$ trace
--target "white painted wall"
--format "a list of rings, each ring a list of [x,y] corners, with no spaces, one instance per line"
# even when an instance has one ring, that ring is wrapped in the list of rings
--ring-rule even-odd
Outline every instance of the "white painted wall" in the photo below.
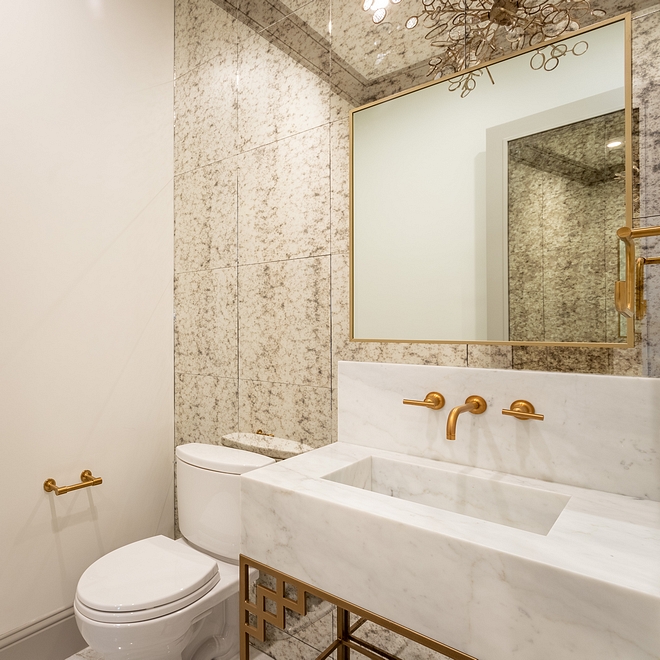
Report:
[[[71,606],[78,577],[91,562],[114,548],[145,536],[173,532],[172,479],[173,421],[172,252],[173,220],[173,0],[25,0],[0,3],[0,360],[0,481],[3,500],[0,509],[0,647],[10,633]],[[60,484],[76,483],[84,468],[105,479],[101,486],[58,497],[42,491],[43,480],[51,476]]]

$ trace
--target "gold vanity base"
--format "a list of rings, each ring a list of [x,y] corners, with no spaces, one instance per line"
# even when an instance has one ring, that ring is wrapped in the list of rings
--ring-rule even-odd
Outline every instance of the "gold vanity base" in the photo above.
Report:
[[[306,594],[312,595],[337,606],[336,637],[332,644],[315,659],[324,660],[336,652],[336,660],[350,660],[352,651],[371,660],[400,660],[396,656],[354,635],[363,624],[369,621],[455,660],[477,660],[476,658],[416,632],[280,572],[266,565],[241,555],[240,560],[240,660],[250,660],[249,640],[250,636],[261,642],[266,642],[266,622],[284,631],[286,623],[286,608],[302,616],[307,615]],[[256,585],[256,603],[250,602],[250,569],[257,569],[275,580],[277,586],[274,590],[260,584]],[[287,585],[296,589],[296,600],[287,597],[284,592]],[[269,612],[266,607],[267,600],[275,605],[275,613]],[[350,613],[356,614],[360,618],[351,625]],[[255,624],[251,625],[251,615]]]

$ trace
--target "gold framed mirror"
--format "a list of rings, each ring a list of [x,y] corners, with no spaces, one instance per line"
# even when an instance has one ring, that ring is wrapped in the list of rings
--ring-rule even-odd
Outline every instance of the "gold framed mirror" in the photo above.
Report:
[[[351,110],[350,212],[351,216],[351,341],[634,347],[634,320],[620,316],[615,307],[614,286],[626,265],[616,229],[632,225],[634,161],[630,14],[625,14],[573,32],[542,44]]]

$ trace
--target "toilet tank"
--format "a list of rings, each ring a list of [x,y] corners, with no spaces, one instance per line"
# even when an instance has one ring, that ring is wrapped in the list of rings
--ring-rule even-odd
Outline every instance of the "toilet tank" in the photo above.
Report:
[[[274,463],[274,459],[250,452],[221,446],[196,443],[179,445],[176,449],[178,517],[180,531],[186,540],[203,550],[220,558],[234,562],[238,561],[240,549],[241,526],[240,509],[240,474]]]

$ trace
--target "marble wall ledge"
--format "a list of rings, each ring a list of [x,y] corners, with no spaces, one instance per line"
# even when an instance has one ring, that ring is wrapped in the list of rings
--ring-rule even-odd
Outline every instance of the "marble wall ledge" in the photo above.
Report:
[[[392,364],[340,362],[338,380],[338,441],[494,470],[539,479],[660,501],[660,383],[657,379],[576,374]],[[489,407],[482,415],[463,414],[458,420],[456,441],[446,441],[445,431],[448,412],[474,394],[484,397]],[[544,422],[522,421],[502,415],[501,411],[517,399],[529,400],[545,418]],[[436,411],[401,404],[403,399],[423,399],[430,391],[440,391],[446,398],[445,408]]]
[[[225,446],[257,453],[279,460],[287,459],[312,450],[313,448],[303,443],[288,439],[273,437],[263,434],[239,432],[222,436],[222,444]]]

